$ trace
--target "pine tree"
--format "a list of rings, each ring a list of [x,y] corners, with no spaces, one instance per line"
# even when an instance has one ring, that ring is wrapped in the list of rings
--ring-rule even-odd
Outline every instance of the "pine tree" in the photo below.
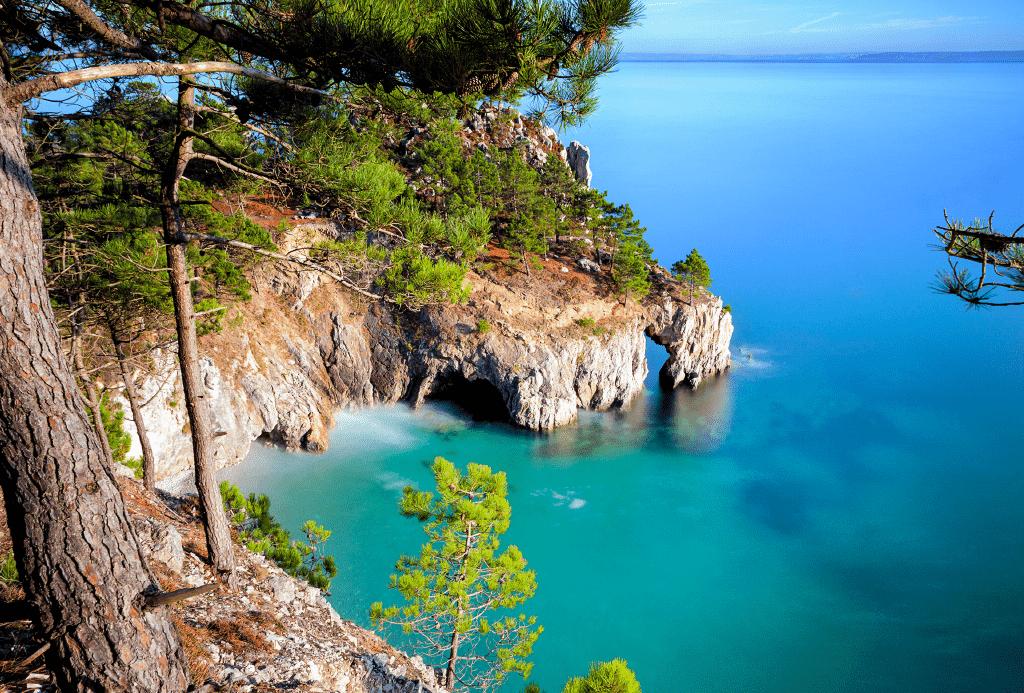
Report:
[[[649,273],[647,267],[649,252],[645,253],[636,240],[629,239],[623,242],[615,253],[612,274],[616,288],[623,296],[623,304],[631,295],[635,298],[641,298],[647,295],[651,285],[647,278]]]
[[[509,672],[527,676],[533,665],[525,661],[543,628],[535,625],[535,618],[509,614],[536,591],[536,573],[525,569],[526,561],[514,545],[499,553],[500,537],[509,527],[510,507],[506,499],[507,484],[504,472],[493,473],[488,466],[470,464],[464,474],[450,462],[438,456],[432,465],[438,496],[406,486],[400,506],[402,514],[426,523],[424,529],[429,538],[418,557],[401,556],[390,584],[409,602],[408,606],[384,608],[381,602],[373,604],[370,615],[374,626],[390,624],[415,637],[413,646],[427,657],[440,654],[446,671],[444,685],[450,690],[457,688],[487,691],[501,685]]]
[[[691,305],[693,297],[698,287],[708,288],[712,281],[709,268],[706,262],[694,247],[685,261],[676,261],[671,268],[676,278],[688,285]]]

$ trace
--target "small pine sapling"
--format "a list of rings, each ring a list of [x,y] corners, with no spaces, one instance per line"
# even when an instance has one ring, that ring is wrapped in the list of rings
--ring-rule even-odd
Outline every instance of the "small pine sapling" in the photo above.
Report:
[[[414,636],[413,647],[427,658],[440,657],[434,663],[445,668],[445,688],[488,692],[500,686],[511,672],[527,677],[533,665],[525,661],[543,628],[535,625],[535,618],[511,612],[536,592],[536,573],[525,569],[526,562],[518,548],[511,545],[499,554],[500,536],[508,529],[510,517],[505,474],[483,465],[469,464],[465,473],[440,456],[432,464],[438,496],[406,486],[400,506],[402,514],[425,523],[424,530],[430,539],[418,556],[401,556],[389,586],[399,591],[409,604],[385,608],[379,601],[372,606],[370,615],[373,626],[392,625]]]

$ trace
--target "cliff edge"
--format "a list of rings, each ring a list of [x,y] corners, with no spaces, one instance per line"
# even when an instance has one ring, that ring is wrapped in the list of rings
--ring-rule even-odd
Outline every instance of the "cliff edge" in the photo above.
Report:
[[[666,386],[695,386],[729,368],[732,323],[719,298],[703,292],[691,298],[664,268],[651,267],[652,291],[641,302],[612,295],[609,272],[592,262],[553,252],[527,275],[507,251],[491,246],[479,269],[466,275],[471,294],[465,303],[408,311],[349,292],[319,274],[284,263],[263,264],[252,271],[253,300],[231,307],[222,332],[202,338],[202,369],[216,434],[218,467],[242,461],[257,437],[291,448],[323,453],[335,411],[399,402],[418,406],[428,399],[456,397],[527,429],[545,431],[574,422],[579,408],[599,411],[628,405],[642,390],[647,371],[645,333],[670,354],[660,376]],[[174,352],[155,352],[150,370],[136,375],[145,419],[158,461],[158,478],[164,479],[191,469],[191,444]],[[330,233],[330,222],[296,225],[283,240],[285,250],[308,243],[309,233]],[[135,438],[134,425],[127,419],[124,427]]]

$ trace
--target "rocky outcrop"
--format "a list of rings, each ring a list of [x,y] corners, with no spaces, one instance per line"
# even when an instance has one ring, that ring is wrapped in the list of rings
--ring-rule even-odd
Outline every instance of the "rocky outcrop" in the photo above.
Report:
[[[579,408],[601,410],[628,404],[642,389],[647,372],[642,325],[608,335],[583,337],[557,336],[537,330],[514,328],[504,320],[494,331],[481,335],[464,329],[460,339],[460,313],[444,308],[424,313],[422,326],[429,334],[415,344],[402,344],[401,333],[386,310],[376,307],[367,317],[366,326],[373,344],[374,364],[372,383],[380,401],[408,400],[416,407],[428,397],[443,394],[454,383],[481,381],[488,383],[501,398],[512,422],[525,428],[543,431],[574,422]]]
[[[216,438],[216,465],[239,463],[248,453],[252,442],[259,437],[295,450],[326,451],[329,431],[336,410],[407,401],[414,406],[468,386],[477,387],[473,396],[488,400],[518,426],[543,432],[575,421],[579,409],[600,411],[628,405],[642,390],[647,371],[645,333],[670,352],[660,376],[666,385],[697,387],[702,380],[728,369],[732,323],[719,298],[703,293],[690,299],[663,269],[652,267],[652,296],[640,305],[603,294],[604,270],[589,259],[582,272],[574,259],[550,259],[541,279],[522,275],[469,275],[472,291],[468,304],[397,312],[384,303],[362,302],[331,286],[322,286],[317,274],[267,266],[253,280],[256,295],[233,327],[205,339],[201,367]],[[136,379],[158,467],[158,479],[179,476],[185,484],[192,465],[192,448],[175,353],[167,349],[155,352],[145,375]],[[134,437],[134,424],[126,417],[125,428]],[[477,329],[481,320],[488,322],[488,330]],[[136,440],[130,455],[140,455]]]
[[[655,343],[666,347],[670,355],[659,373],[662,382],[673,388],[685,383],[695,390],[705,378],[723,373],[731,364],[729,346],[733,330],[730,313],[724,311],[721,297],[695,297],[691,305],[667,297],[651,303],[647,311],[651,321],[646,331]]]
[[[566,161],[573,172],[577,180],[589,188],[592,180],[592,173],[589,165],[590,157],[590,152],[588,147],[584,146],[577,141],[573,141],[566,149]]]

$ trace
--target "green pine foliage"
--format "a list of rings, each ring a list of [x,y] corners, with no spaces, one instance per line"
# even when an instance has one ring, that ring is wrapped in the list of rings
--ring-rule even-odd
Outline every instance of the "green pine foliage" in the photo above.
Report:
[[[400,505],[402,515],[423,521],[428,540],[418,556],[401,556],[389,586],[402,595],[408,604],[386,608],[379,602],[372,606],[370,616],[374,626],[391,625],[414,637],[413,647],[438,666],[445,666],[451,672],[446,685],[450,688],[487,691],[501,685],[511,672],[527,677],[533,665],[525,661],[543,628],[536,625],[534,617],[514,613],[536,591],[536,577],[517,548],[511,545],[499,553],[500,537],[509,527],[510,513],[505,475],[483,465],[469,464],[465,473],[440,456],[433,463],[437,495],[405,487]]]
[[[641,689],[633,671],[629,669],[625,660],[621,659],[616,659],[610,662],[592,663],[587,677],[576,677],[567,682],[561,693],[641,693]]]
[[[708,288],[712,281],[709,268],[706,262],[694,247],[684,262],[681,260],[674,263],[671,268],[676,278],[685,283],[688,287],[691,301],[699,287]]]
[[[112,401],[105,391],[100,398],[100,408],[101,418],[111,451],[112,458],[115,464],[123,464],[133,470],[136,478],[142,478],[142,462],[140,458],[129,458],[127,454],[131,446],[131,435],[124,430],[124,414],[119,405]]]
[[[332,533],[310,519],[302,525],[302,532],[307,536],[307,542],[292,540],[289,532],[281,527],[270,513],[270,499],[265,494],[244,496],[235,485],[223,480],[219,486],[226,513],[240,530],[239,536],[249,550],[267,556],[288,574],[306,581],[329,595],[331,581],[337,574],[337,568],[333,557],[324,554],[324,545]]]
[[[417,309],[423,306],[441,303],[459,303],[469,296],[469,288],[462,285],[465,275],[465,266],[442,258],[432,259],[413,246],[394,249],[391,255],[391,265],[377,282],[398,306]]]
[[[12,586],[19,581],[19,577],[13,551],[5,556],[0,562],[0,585],[7,587]]]
[[[641,298],[648,294],[651,284],[648,280],[648,271],[644,252],[635,241],[630,240],[622,243],[615,253],[612,274],[614,283],[619,293],[623,295],[624,301],[630,297]]]

